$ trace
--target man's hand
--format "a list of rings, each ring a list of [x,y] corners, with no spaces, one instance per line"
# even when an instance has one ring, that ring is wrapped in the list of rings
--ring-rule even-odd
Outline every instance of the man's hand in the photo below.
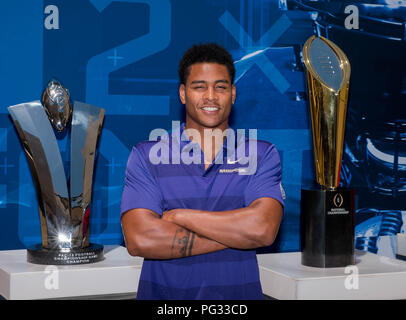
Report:
[[[170,210],[163,212],[162,219],[167,221],[169,222],[176,223],[176,217],[177,213],[178,213],[183,209],[173,209],[171,210]]]

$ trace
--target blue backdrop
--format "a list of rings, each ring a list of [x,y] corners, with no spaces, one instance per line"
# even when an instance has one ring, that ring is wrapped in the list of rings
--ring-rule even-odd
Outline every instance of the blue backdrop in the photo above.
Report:
[[[120,223],[120,203],[127,159],[132,146],[147,138],[154,128],[171,129],[172,121],[184,120],[184,111],[178,97],[177,65],[184,51],[195,43],[217,42],[232,52],[237,71],[237,100],[231,115],[231,125],[237,129],[258,128],[258,138],[274,143],[281,154],[284,187],[287,195],[285,213],[278,238],[273,246],[264,251],[296,251],[300,249],[299,234],[300,188],[314,183],[312,143],[300,48],[311,34],[325,35],[338,44],[348,55],[353,68],[342,179],[343,185],[355,188],[358,196],[357,217],[357,245],[359,249],[377,252],[379,236],[402,232],[406,184],[406,115],[404,110],[406,89],[405,64],[405,31],[401,29],[406,18],[404,1],[397,1],[397,6],[381,0],[367,5],[359,1],[195,0],[17,0],[0,1],[0,249],[17,249],[41,241],[39,219],[35,191],[24,152],[7,110],[8,106],[39,99],[44,87],[51,78],[59,79],[70,91],[72,99],[96,105],[107,109],[104,126],[99,144],[94,182],[91,218],[91,241],[106,244],[119,244],[123,242]],[[352,29],[347,26],[349,13],[345,9],[354,4],[359,11],[352,23]],[[66,142],[60,141],[61,153],[66,151]]]

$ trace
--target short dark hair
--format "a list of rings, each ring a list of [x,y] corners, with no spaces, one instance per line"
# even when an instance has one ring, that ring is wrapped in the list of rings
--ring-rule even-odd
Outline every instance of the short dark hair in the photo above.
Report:
[[[217,63],[226,66],[231,79],[231,83],[234,83],[235,69],[232,57],[230,53],[225,49],[219,45],[215,43],[209,43],[207,44],[201,44],[195,45],[186,51],[181,60],[179,64],[178,70],[179,78],[181,84],[186,84],[187,77],[189,76],[190,70],[191,65],[198,63],[202,63],[206,62],[211,63]]]

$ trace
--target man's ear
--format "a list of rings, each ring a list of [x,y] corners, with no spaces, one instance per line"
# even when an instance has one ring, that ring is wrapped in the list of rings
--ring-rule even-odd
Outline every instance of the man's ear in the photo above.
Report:
[[[232,104],[234,104],[236,97],[236,88],[234,84],[232,86]]]
[[[185,92],[186,89],[184,84],[181,84],[179,88],[179,96],[182,103],[183,104],[185,104],[186,101],[185,96],[186,95]]]

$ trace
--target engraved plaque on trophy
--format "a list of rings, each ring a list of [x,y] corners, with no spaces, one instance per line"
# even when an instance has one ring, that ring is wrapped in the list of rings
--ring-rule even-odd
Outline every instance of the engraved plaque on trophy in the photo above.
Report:
[[[301,238],[302,264],[315,267],[340,267],[354,264],[354,215],[355,207],[353,190],[340,188],[340,173],[343,148],[346,115],[350,75],[350,65],[346,56],[339,47],[326,38],[313,36],[308,39],[303,48],[303,58],[306,71],[306,79],[311,118],[316,178],[320,188],[301,189]]]
[[[89,243],[89,228],[93,173],[97,142],[100,135],[104,116],[104,109],[80,102],[74,102],[73,109],[70,99],[68,90],[55,80],[51,80],[44,91],[41,100],[10,106],[8,110],[15,125],[27,157],[37,195],[41,227],[42,243],[27,248],[27,262],[42,264],[67,265],[97,262],[103,260],[103,245]],[[67,178],[58,144],[57,136],[70,131],[70,163],[69,174]]]

